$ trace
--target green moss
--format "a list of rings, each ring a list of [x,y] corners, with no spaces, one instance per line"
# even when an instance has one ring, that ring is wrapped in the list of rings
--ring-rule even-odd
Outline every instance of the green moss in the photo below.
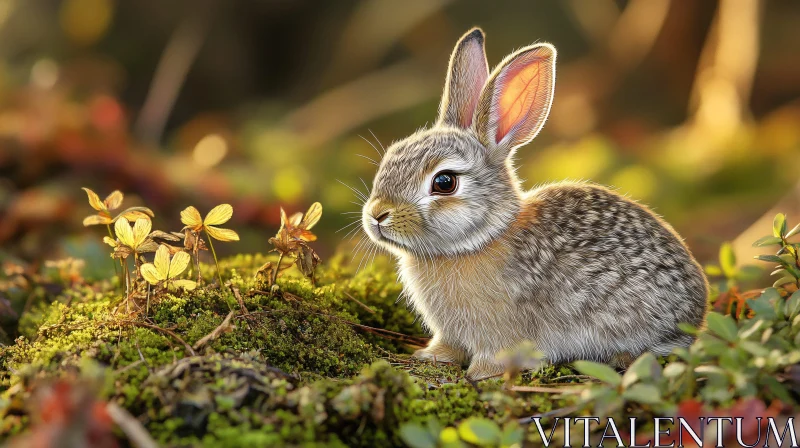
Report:
[[[29,388],[15,386],[41,377],[71,375],[83,370],[86,358],[104,366],[106,378],[105,396],[145,422],[147,430],[163,445],[240,446],[244,445],[399,446],[398,429],[403,422],[424,420],[433,417],[449,425],[476,414],[505,421],[520,413],[551,409],[552,402],[506,397],[500,381],[482,382],[480,391],[464,380],[462,367],[409,360],[410,348],[402,341],[377,336],[366,326],[418,337],[425,337],[414,316],[399,298],[401,290],[390,262],[383,258],[357,273],[345,254],[337,256],[317,271],[316,286],[291,269],[278,280],[279,294],[271,294],[252,274],[270,258],[252,254],[221,260],[222,277],[232,286],[221,289],[213,284],[189,292],[156,294],[138,301],[148,309],[131,318],[114,311],[124,298],[121,292],[88,285],[66,290],[55,303],[41,306],[25,321],[26,334],[12,345],[0,348],[0,384],[3,422],[0,433],[6,436],[28,426],[28,415],[13,404],[29,399]],[[218,328],[230,311],[236,312],[230,330],[194,350],[187,349]],[[212,282],[213,270],[205,265],[200,269],[204,278]]]

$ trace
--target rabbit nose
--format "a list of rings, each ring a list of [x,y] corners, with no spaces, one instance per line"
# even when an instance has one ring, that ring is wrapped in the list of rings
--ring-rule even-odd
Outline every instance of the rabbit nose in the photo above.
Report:
[[[376,221],[380,224],[381,223],[387,218],[389,217],[390,213],[390,211],[385,211],[375,217]]]

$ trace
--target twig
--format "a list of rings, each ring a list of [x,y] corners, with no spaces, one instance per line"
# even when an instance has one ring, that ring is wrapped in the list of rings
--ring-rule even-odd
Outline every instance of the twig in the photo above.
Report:
[[[129,364],[128,365],[114,371],[114,375],[116,375],[122,373],[135,367],[143,363],[143,359],[139,359]]]
[[[239,289],[229,282],[228,285],[234,295],[234,296],[239,304],[241,311],[242,314],[247,314],[249,313],[245,306],[240,292]]]
[[[508,390],[519,392],[544,393],[552,393],[556,394],[563,393],[573,393],[577,391],[584,389],[580,386],[566,387],[557,388],[551,387],[529,386],[518,386],[514,385],[509,387]]]
[[[196,350],[198,350],[206,344],[211,341],[217,338],[221,334],[230,330],[230,321],[234,314],[232,310],[225,318],[221,324],[213,330],[213,331],[196,342],[193,347]]]
[[[159,331],[170,336],[183,345],[192,356],[196,356],[196,353],[189,344],[185,342],[182,338],[173,332],[164,328],[159,327],[155,325],[149,324],[142,322],[124,320],[120,321],[120,323],[142,327],[154,330]]]
[[[149,369],[149,365],[146,360],[143,354],[139,345],[138,340],[137,341],[135,344],[138,353],[140,358],[140,361],[144,362],[148,367]]]
[[[345,291],[343,293],[349,298],[355,302],[367,311],[372,314],[375,314],[375,311],[373,310],[368,306],[362,302],[353,297],[352,295]]]
[[[106,405],[107,413],[127,437],[133,446],[137,448],[157,448],[158,446],[151,436],[140,422],[135,418],[126,410],[115,403],[111,402]]]
[[[529,424],[533,422],[538,418],[540,419],[552,417],[558,417],[563,416],[569,414],[578,410],[578,406],[571,406],[562,408],[543,413],[536,414],[528,417],[520,418],[517,422],[522,425]]]
[[[411,336],[401,333],[365,325],[356,323],[340,317],[326,313],[312,311],[304,311],[309,314],[317,315],[329,318],[363,330],[381,337],[392,340],[396,340],[418,346],[425,346],[429,342],[429,338]],[[303,310],[288,309],[284,310],[269,310],[252,312],[246,315],[237,316],[237,318],[242,318],[260,314],[270,314],[282,312],[294,312],[299,313],[304,312]],[[291,300],[295,300],[292,294],[283,293],[291,297],[285,297]]]
[[[582,380],[591,379],[592,377],[585,375],[563,375],[565,376],[561,376],[551,379],[550,382],[553,383],[557,382],[558,380],[569,379],[575,379]]]

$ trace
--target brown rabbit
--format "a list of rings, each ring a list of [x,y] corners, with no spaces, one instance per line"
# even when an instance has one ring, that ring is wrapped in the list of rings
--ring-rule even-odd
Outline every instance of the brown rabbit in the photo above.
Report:
[[[400,276],[409,300],[434,337],[427,348],[417,351],[416,357],[469,364],[468,377],[478,379],[503,372],[495,357],[498,352],[530,339],[552,363],[586,359],[621,365],[647,350],[663,356],[693,340],[677,327],[682,322],[698,326],[705,321],[708,285],[701,269],[675,231],[649,209],[602,186],[564,181],[523,192],[512,162],[515,150],[533,139],[545,123],[554,94],[556,48],[545,43],[524,47],[505,58],[490,75],[485,57],[483,32],[476,28],[462,37],[452,55],[437,123],[430,129],[421,130],[388,148],[374,180],[372,192],[363,209],[362,225],[371,239],[397,256]]]

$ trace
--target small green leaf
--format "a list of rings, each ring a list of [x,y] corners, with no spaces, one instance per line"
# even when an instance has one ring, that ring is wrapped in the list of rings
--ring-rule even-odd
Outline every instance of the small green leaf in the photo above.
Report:
[[[752,341],[742,341],[739,346],[751,354],[755,356],[759,356],[763,357],[769,355],[769,350],[762,344]]]
[[[462,422],[458,428],[459,435],[466,442],[478,445],[497,445],[501,439],[502,433],[497,423],[487,419],[475,417],[470,417]]]
[[[428,419],[427,424],[426,426],[429,433],[430,433],[434,436],[439,435],[442,431],[443,430],[442,426],[439,422],[439,421],[432,417]]]
[[[770,376],[766,376],[761,379],[764,384],[774,396],[785,403],[791,403],[793,399],[789,393],[786,387],[778,381],[775,377]]]
[[[790,276],[786,276],[780,278],[774,282],[772,286],[776,288],[784,285],[790,283],[794,283],[796,279],[794,277]]]
[[[573,364],[574,368],[581,373],[598,379],[603,382],[613,386],[619,386],[622,380],[622,376],[609,366],[607,365],[589,361],[575,361]]]
[[[707,318],[708,329],[716,335],[729,342],[734,342],[737,338],[738,329],[734,320],[730,316],[721,314],[714,312],[710,312]]]
[[[723,274],[722,270],[719,266],[715,265],[706,265],[705,267],[704,265],[704,270],[707,276],[717,277],[718,276],[722,276]]]
[[[726,277],[731,277],[735,276],[736,270],[736,258],[734,253],[733,248],[730,242],[724,242],[720,248],[719,257],[720,266],[722,270]]]
[[[461,440],[459,435],[457,429],[453,427],[447,427],[440,432],[439,440],[444,447],[452,448],[465,446]]]
[[[786,216],[782,213],[777,213],[773,221],[773,236],[778,237],[783,237],[786,233]]]
[[[652,353],[647,352],[643,354],[631,364],[623,376],[622,383],[622,387],[628,387],[638,381],[652,378],[658,376],[658,372],[660,371],[660,366],[656,358]]]
[[[682,323],[678,323],[678,328],[685,333],[692,335],[697,335],[699,332],[698,328],[692,325],[687,323],[681,322]]]
[[[668,378],[673,378],[682,375],[686,370],[686,364],[679,362],[672,362],[665,366],[663,372],[664,376]]]
[[[792,319],[800,314],[800,290],[793,293],[786,302],[785,315]]]
[[[428,432],[426,428],[419,424],[411,422],[413,423],[404,423],[400,428],[399,434],[402,440],[411,448],[436,448],[436,440],[430,432]]]
[[[777,318],[777,314],[775,310],[775,301],[780,299],[780,295],[775,288],[768,288],[762,295],[755,299],[751,299],[747,300],[747,304],[755,313],[757,317],[769,320],[773,320]]]
[[[788,238],[800,233],[800,224],[797,225],[787,232],[785,237]]]
[[[694,369],[695,373],[706,376],[708,378],[719,384],[728,384],[728,372],[724,369],[718,366],[706,365],[701,365]]]
[[[622,395],[626,400],[633,401],[644,404],[654,405],[661,403],[661,397],[660,390],[655,385],[649,384],[636,384],[624,391]]]
[[[764,323],[764,321],[760,319],[750,319],[746,321],[745,325],[739,335],[741,339],[746,339],[753,335],[757,333],[761,328]]]
[[[761,247],[780,244],[783,240],[779,237],[771,236],[765,236],[760,238],[753,243],[753,247]]]
[[[776,263],[782,263],[782,262],[781,258],[776,255],[760,255],[753,257],[761,261]]]
[[[503,447],[522,446],[524,441],[525,431],[517,423],[512,421],[504,427],[503,432],[501,437],[501,441],[500,445]]]

